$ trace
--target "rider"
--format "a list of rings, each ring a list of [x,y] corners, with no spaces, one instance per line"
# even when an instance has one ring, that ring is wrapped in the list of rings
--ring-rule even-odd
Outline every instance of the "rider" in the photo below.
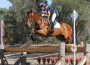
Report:
[[[51,15],[51,13],[50,9],[45,3],[41,3],[40,6],[41,10],[41,14],[43,17],[47,17],[49,19]]]
[[[51,27],[50,33],[51,31],[51,33],[54,32],[54,21],[56,17],[56,13],[54,13],[52,14],[50,7],[45,3],[44,2],[40,4],[41,11],[41,15],[44,17],[47,17],[49,21],[50,17],[51,17],[51,23],[50,21]]]

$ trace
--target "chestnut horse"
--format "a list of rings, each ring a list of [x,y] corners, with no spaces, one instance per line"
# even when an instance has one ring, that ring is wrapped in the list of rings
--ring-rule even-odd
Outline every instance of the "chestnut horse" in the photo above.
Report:
[[[32,11],[28,11],[27,14],[27,23],[28,27],[30,27],[32,22],[35,22],[38,26],[40,29],[41,30],[35,30],[35,33],[38,33],[45,36],[45,37],[49,37],[54,36],[60,40],[63,41],[67,41],[68,40],[72,41],[72,29],[69,25],[65,23],[60,21],[60,28],[55,28],[54,26],[54,32],[50,34],[48,34],[50,30],[50,26],[48,24],[48,20],[46,19],[43,20],[43,17],[41,16],[36,12],[34,12],[31,10]],[[45,21],[45,22],[44,23],[44,21]]]

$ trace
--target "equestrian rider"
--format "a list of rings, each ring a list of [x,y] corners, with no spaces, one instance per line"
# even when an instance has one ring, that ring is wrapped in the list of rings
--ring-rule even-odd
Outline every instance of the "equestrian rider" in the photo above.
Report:
[[[50,7],[46,4],[45,3],[41,3],[40,5],[41,11],[41,16],[49,18],[48,19],[48,21],[51,17],[51,23],[50,21],[51,29],[50,31],[51,33],[54,32],[54,22],[56,17],[56,13],[54,13],[52,14]]]

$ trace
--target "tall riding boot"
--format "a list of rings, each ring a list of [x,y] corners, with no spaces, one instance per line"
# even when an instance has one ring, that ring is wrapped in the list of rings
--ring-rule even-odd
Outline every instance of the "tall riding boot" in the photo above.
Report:
[[[53,33],[54,31],[54,23],[53,22],[49,22],[51,23],[51,27],[50,32]]]

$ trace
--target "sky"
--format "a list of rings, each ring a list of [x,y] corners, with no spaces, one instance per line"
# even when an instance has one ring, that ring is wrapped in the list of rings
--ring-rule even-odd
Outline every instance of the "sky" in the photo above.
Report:
[[[7,0],[0,0],[0,8],[4,8],[8,9],[12,4]]]
[[[52,2],[52,0],[47,0],[48,2],[49,7],[50,6]]]

